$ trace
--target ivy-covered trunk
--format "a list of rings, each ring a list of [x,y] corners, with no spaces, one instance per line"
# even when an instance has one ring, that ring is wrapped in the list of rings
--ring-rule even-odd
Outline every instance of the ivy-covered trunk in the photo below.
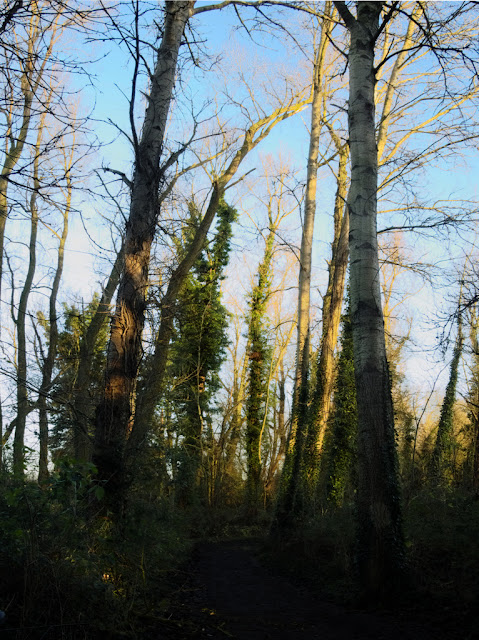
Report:
[[[431,460],[431,480],[438,485],[447,480],[446,473],[446,466],[451,449],[453,434],[453,430],[454,408],[455,404],[459,365],[462,353],[463,345],[463,335],[461,318],[459,316],[458,327],[458,331],[450,368],[449,378],[442,405],[436,438]]]
[[[280,529],[289,526],[290,521],[302,512],[304,504],[304,479],[301,474],[304,469],[304,456],[308,425],[309,381],[310,365],[310,300],[312,253],[316,204],[317,180],[319,149],[319,140],[322,126],[323,90],[323,79],[324,67],[332,24],[330,19],[332,8],[331,2],[326,2],[320,41],[315,54],[313,70],[313,93],[305,197],[304,214],[299,261],[297,327],[296,363],[293,396],[292,420],[276,511],[275,521]]]
[[[348,147],[341,144],[335,133],[330,131],[339,153],[339,161],[334,211],[334,235],[328,272],[328,286],[323,300],[322,319],[322,333],[316,368],[316,385],[312,394],[308,433],[305,448],[305,473],[310,495],[315,492],[318,477],[324,438],[329,417],[335,374],[335,365],[334,356],[338,338],[349,253],[349,219],[347,209],[345,205],[348,185],[348,174],[347,167],[349,155]]]
[[[266,378],[269,352],[265,330],[265,314],[266,306],[271,290],[271,275],[276,229],[272,219],[271,212],[269,212],[269,230],[266,239],[263,258],[258,268],[257,284],[253,288],[250,299],[249,324],[248,331],[249,359],[247,379],[246,420],[246,441],[247,473],[246,496],[250,513],[254,514],[260,503],[262,497],[261,484],[262,467],[261,454],[261,437],[264,420],[266,389],[268,382]]]
[[[356,452],[357,424],[356,390],[355,385],[353,344],[352,329],[350,315],[350,304],[342,319],[341,350],[337,367],[337,374],[334,389],[334,407],[324,445],[326,497],[328,502],[336,506],[342,506],[346,487],[351,476],[352,468]]]
[[[179,503],[185,505],[194,502],[198,495],[198,489],[202,486],[211,499],[216,471],[211,415],[215,408],[213,398],[220,386],[219,371],[226,355],[227,337],[227,312],[221,300],[221,283],[229,258],[232,224],[236,218],[236,211],[222,200],[218,209],[218,221],[214,239],[198,258],[178,297],[175,319],[176,337],[172,344],[170,374],[178,381],[173,396],[178,427],[183,438],[180,464],[176,479],[176,496]],[[190,209],[192,229],[199,224],[199,213],[192,203]],[[209,453],[207,462],[203,458],[204,448]],[[207,468],[210,474],[203,472]]]

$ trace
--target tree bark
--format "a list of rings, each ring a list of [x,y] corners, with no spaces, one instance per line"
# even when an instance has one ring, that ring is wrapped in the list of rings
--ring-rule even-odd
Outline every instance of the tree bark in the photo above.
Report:
[[[335,373],[334,355],[337,344],[349,255],[349,218],[346,203],[348,175],[347,167],[349,152],[347,148],[339,146],[339,163],[334,213],[334,236],[329,266],[328,285],[323,301],[322,318],[322,334],[319,352],[316,375],[316,388],[313,396],[309,428],[306,446],[306,464],[310,484],[314,487],[319,466],[326,428],[330,412]]]
[[[79,461],[90,461],[92,453],[92,441],[90,433],[93,417],[93,402],[90,390],[90,377],[95,350],[100,331],[110,317],[111,301],[118,286],[124,259],[124,243],[122,243],[114,263],[95,312],[80,342],[79,352],[74,391],[72,400],[74,420],[73,445],[75,459]]]
[[[29,412],[29,405],[27,381],[26,325],[28,300],[31,292],[36,266],[36,243],[38,228],[37,189],[33,188],[30,200],[31,228],[29,246],[29,263],[26,277],[20,297],[17,317],[15,321],[17,330],[18,347],[17,376],[17,415],[14,439],[13,454],[13,465],[14,475],[19,478],[23,478],[25,462],[24,451],[24,441],[26,422],[26,418]],[[34,160],[36,176],[38,175],[38,152]],[[38,189],[38,178],[36,177],[35,184]],[[38,135],[41,136],[41,128]]]
[[[350,68],[348,120],[352,171],[348,205],[350,221],[350,266],[351,310],[358,417],[358,477],[357,494],[358,540],[358,560],[363,589],[368,595],[378,598],[389,594],[399,586],[404,560],[404,549],[394,431],[394,417],[384,335],[384,325],[381,300],[377,238],[377,150],[375,134],[375,70],[374,63],[375,43],[379,30],[379,19],[384,2],[357,2],[357,18],[353,17],[344,2],[334,2],[350,33],[349,64]]]
[[[65,245],[67,240],[69,216],[71,208],[72,190],[72,183],[71,172],[74,149],[73,145],[70,157],[65,163],[66,187],[66,200],[63,215],[63,228],[58,248],[57,263],[49,303],[49,325],[48,348],[45,360],[42,369],[42,380],[38,398],[39,418],[39,469],[38,480],[40,484],[45,484],[48,480],[49,475],[48,470],[48,415],[47,398],[51,388],[53,371],[56,356],[58,340],[58,328],[56,303],[63,271]]]
[[[151,78],[151,85],[141,137],[135,148],[135,167],[132,184],[130,212],[125,235],[125,260],[117,297],[116,310],[113,318],[107,355],[104,395],[96,410],[94,452],[93,459],[97,467],[99,479],[104,483],[108,482],[107,500],[115,509],[124,489],[124,446],[132,425],[134,395],[138,369],[142,353],[142,335],[145,317],[145,303],[151,247],[154,237],[159,211],[159,194],[161,178],[160,162],[166,126],[173,90],[179,49],[185,28],[194,8],[194,0],[176,1],[167,0],[165,4],[165,18],[163,36],[158,52],[156,66]]]

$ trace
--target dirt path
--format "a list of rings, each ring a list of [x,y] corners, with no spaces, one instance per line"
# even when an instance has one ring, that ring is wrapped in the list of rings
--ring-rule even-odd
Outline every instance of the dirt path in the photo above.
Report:
[[[162,638],[184,640],[188,638],[254,640],[304,640],[308,639],[331,640],[414,640],[445,639],[449,636],[431,630],[407,620],[400,621],[391,617],[350,611],[330,603],[317,601],[306,590],[290,583],[285,577],[272,573],[259,559],[260,541],[249,539],[236,539],[216,542],[203,542],[198,545],[184,577],[185,581],[174,597]]]

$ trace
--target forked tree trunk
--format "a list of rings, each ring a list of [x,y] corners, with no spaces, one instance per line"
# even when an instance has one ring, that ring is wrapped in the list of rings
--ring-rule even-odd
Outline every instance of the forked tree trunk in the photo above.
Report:
[[[193,11],[194,0],[165,2],[165,18],[163,35],[157,58],[156,66],[151,78],[151,85],[142,132],[135,149],[135,167],[132,184],[130,211],[125,237],[125,263],[118,290],[116,311],[112,323],[107,357],[104,396],[97,409],[93,460],[97,466],[99,479],[108,483],[107,502],[115,509],[124,489],[124,447],[132,422],[134,395],[139,363],[142,355],[142,335],[145,317],[145,304],[151,248],[154,237],[159,211],[160,161],[169,109],[174,85],[178,54],[185,27]]]
[[[384,325],[381,301],[377,237],[377,151],[375,133],[375,72],[374,63],[375,43],[379,30],[379,19],[384,2],[357,1],[357,18],[352,15],[344,2],[334,2],[350,33],[349,66],[350,70],[348,115],[352,173],[348,204],[350,220],[350,268],[351,310],[358,417],[358,476],[357,495],[358,539],[358,560],[363,589],[369,596],[380,597],[395,590],[402,574],[404,555],[397,463],[394,432],[394,418],[384,334]]]

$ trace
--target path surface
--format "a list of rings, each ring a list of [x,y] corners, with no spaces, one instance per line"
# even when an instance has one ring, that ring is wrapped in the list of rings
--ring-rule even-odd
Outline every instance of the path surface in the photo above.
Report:
[[[274,574],[260,561],[260,541],[250,539],[235,539],[216,542],[203,542],[198,545],[184,576],[184,582],[173,597],[162,638],[184,640],[188,638],[254,640],[433,640],[444,640],[450,636],[433,631],[418,623],[370,613],[352,612],[331,603],[321,602],[311,596],[306,589],[294,585],[281,575]]]

